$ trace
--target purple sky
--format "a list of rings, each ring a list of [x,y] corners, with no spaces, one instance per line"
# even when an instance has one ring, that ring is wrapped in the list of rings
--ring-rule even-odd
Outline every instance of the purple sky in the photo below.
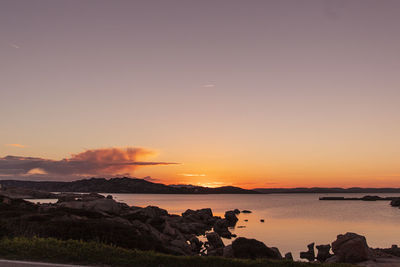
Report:
[[[309,185],[395,185],[400,177],[400,0],[369,0],[217,1],[198,0],[166,1],[87,1],[1,0],[0,5],[0,155],[30,156],[59,160],[89,149],[113,147],[143,147],[159,151],[158,161],[183,163],[179,165],[141,168],[137,176],[154,176],[168,182],[247,184],[278,184],[284,186]],[[20,143],[23,147],[6,145]]]

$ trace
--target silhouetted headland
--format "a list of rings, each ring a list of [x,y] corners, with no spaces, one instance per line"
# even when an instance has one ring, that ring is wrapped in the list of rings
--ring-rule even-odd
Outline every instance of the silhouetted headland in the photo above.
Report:
[[[109,179],[101,178],[94,178],[71,181],[35,181],[13,180],[0,180],[0,184],[9,187],[14,187],[38,190],[50,192],[78,192],[87,193],[91,192],[114,193],[122,193],[161,194],[292,194],[315,193],[400,193],[400,188],[360,188],[356,187],[350,188],[323,188],[319,187],[307,188],[267,188],[245,189],[239,187],[229,186],[225,186],[213,188],[190,185],[167,185],[160,183],[153,183],[143,179],[122,177],[124,178],[113,178]],[[340,200],[339,197],[334,200]]]

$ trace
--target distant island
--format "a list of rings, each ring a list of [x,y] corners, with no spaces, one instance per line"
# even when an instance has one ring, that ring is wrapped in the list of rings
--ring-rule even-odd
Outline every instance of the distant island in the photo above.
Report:
[[[101,178],[91,178],[68,182],[54,181],[33,181],[11,180],[0,180],[1,186],[11,187],[24,188],[52,192],[81,192],[86,193],[90,192],[113,193],[132,193],[155,194],[262,194],[254,190],[249,190],[231,186],[227,186],[212,188],[197,186],[170,186],[163,184],[150,182],[143,179],[122,177],[124,178],[113,178],[109,179]]]
[[[400,193],[400,188],[361,188],[357,187],[349,188],[323,188],[319,187],[307,188],[267,188],[245,189],[239,187],[229,186],[225,186],[214,188],[190,185],[168,185],[150,182],[143,179],[122,177],[124,178],[113,178],[109,179],[101,178],[95,178],[85,179],[67,182],[65,181],[35,181],[13,180],[0,180],[0,185],[8,187],[14,187],[31,189],[52,192],[79,192],[86,193],[91,192],[114,193],[130,193],[153,194],[271,194],[316,193]]]

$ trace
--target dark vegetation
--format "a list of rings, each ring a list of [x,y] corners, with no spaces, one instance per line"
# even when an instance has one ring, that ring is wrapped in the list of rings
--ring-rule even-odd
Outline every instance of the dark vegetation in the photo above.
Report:
[[[251,260],[241,259],[235,259],[219,257],[181,256],[175,256],[162,254],[150,251],[131,250],[104,244],[97,242],[88,242],[73,240],[69,240],[63,241],[51,238],[4,238],[0,240],[0,257],[5,259],[44,261],[50,262],[84,264],[92,265],[97,264],[113,266],[168,266],[185,267],[190,266],[194,267],[198,266],[223,267],[259,267],[263,266],[268,267],[301,267],[314,266],[337,267],[348,267],[353,266],[348,264],[320,264],[311,263],[284,261],[276,261],[264,259]]]
[[[213,188],[189,185],[166,185],[159,183],[153,183],[143,179],[129,178],[114,178],[110,179],[100,178],[92,178],[69,182],[49,181],[32,181],[10,180],[1,180],[0,183],[2,186],[24,188],[52,192],[91,192],[114,193],[138,193],[161,194],[266,194],[301,193],[400,193],[400,188],[360,188],[356,187],[352,188],[322,188],[318,187],[310,188],[257,188],[252,190],[248,190],[237,187],[228,186]]]

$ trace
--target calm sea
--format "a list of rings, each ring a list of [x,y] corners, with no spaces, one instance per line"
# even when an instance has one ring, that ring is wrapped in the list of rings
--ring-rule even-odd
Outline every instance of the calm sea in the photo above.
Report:
[[[361,197],[367,194],[276,194],[254,195],[178,195],[144,194],[112,194],[116,200],[127,203],[128,205],[144,207],[150,205],[161,207],[173,214],[180,214],[188,209],[212,208],[214,215],[223,216],[225,211],[237,208],[241,210],[245,209],[252,210],[251,214],[240,214],[238,224],[230,231],[240,236],[259,239],[269,246],[277,246],[283,255],[290,250],[297,259],[300,251],[306,250],[306,245],[312,242],[319,244],[328,244],[335,240],[338,233],[354,232],[366,236],[368,244],[373,247],[389,247],[393,244],[400,244],[400,209],[391,207],[388,201],[365,202],[361,201],[319,201],[318,198],[322,196],[334,196]],[[400,196],[400,194],[376,194],[382,196]],[[230,240],[224,239],[224,244],[230,244]],[[240,229],[236,226],[246,226]],[[264,223],[259,221],[265,219]]]

